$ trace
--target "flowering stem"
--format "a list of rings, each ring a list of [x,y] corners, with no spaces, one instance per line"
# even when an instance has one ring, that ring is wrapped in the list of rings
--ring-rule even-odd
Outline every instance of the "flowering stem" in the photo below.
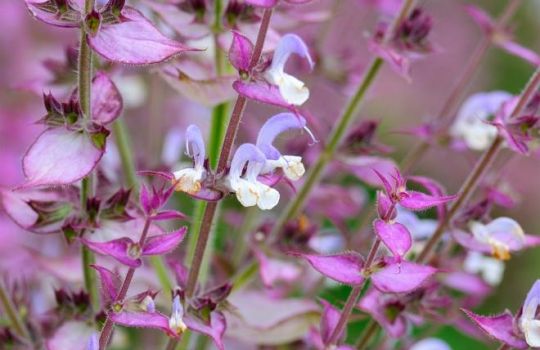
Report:
[[[458,196],[449,209],[447,214],[440,222],[435,232],[428,241],[419,255],[416,261],[423,262],[427,261],[430,255],[439,241],[448,225],[458,211],[463,206],[478,184],[484,173],[488,170],[498,151],[503,144],[503,138],[498,136],[493,142],[489,149],[483,154],[459,191]],[[513,119],[521,114],[529,101],[536,92],[540,84],[540,68],[538,68],[531,78],[523,91],[517,104],[512,112],[510,119]]]
[[[84,26],[81,26],[78,62],[78,92],[80,108],[85,119],[91,119],[91,84],[93,75],[92,68],[92,52],[87,42]],[[95,260],[93,253],[86,247],[82,245],[81,252],[82,265],[85,288],[89,295],[91,304],[94,311],[99,309],[99,292],[96,281],[96,273],[89,267]],[[87,177],[82,180],[81,184],[80,195],[82,208],[86,208],[86,201],[93,193],[93,175],[91,172]],[[85,15],[94,9],[94,0],[86,0],[84,7]]]
[[[22,339],[29,344],[32,344],[32,339],[29,331],[25,324],[21,318],[14,303],[11,298],[8,290],[2,278],[0,278],[0,303],[4,311],[10,322],[15,334],[16,334]]]
[[[127,292],[131,283],[136,269],[130,267],[122,283],[120,290],[117,295],[117,296],[113,302],[113,304],[123,301],[127,294]],[[102,350],[106,349],[110,336],[111,336],[114,324],[108,316],[103,327],[99,340],[99,349]],[[145,242],[150,228],[151,220],[147,217],[145,220],[144,226],[138,243],[140,247],[143,246]]]
[[[350,100],[341,116],[337,120],[336,125],[332,131],[328,141],[316,162],[311,168],[308,173],[305,181],[298,193],[282,213],[273,228],[269,236],[270,241],[274,240],[285,224],[297,215],[303,207],[306,200],[313,187],[318,183],[323,172],[327,164],[334,158],[334,154],[345,134],[367,92],[374,82],[380,70],[384,63],[383,59],[378,57],[373,59],[366,71],[355,93]],[[399,12],[386,33],[385,40],[389,38],[397,27],[407,16],[414,6],[415,0],[405,0]]]
[[[504,142],[503,138],[497,136],[488,150],[482,156],[478,161],[459,191],[458,196],[449,209],[447,214],[439,223],[434,233],[430,238],[416,259],[417,262],[423,263],[427,262],[445,231],[448,225],[456,214],[459,211],[476,188],[481,178],[489,168]],[[509,118],[512,119],[520,115],[523,111],[540,86],[540,68],[538,68],[529,81],[523,91],[518,102]],[[361,339],[361,345],[357,349],[362,349],[368,342],[374,331],[366,332]],[[370,325],[370,328],[378,328],[377,324],[373,322],[374,325]]]
[[[202,262],[218,204],[217,202],[208,202],[205,208],[193,258],[191,262],[186,291],[187,297],[192,297],[196,287]],[[218,174],[222,172],[226,169],[232,150],[236,136],[247,100],[242,96],[238,96],[233,108],[230,120],[228,124],[220,154],[216,171]],[[272,14],[272,10],[267,8],[264,12],[250,63],[250,71],[259,61]]]
[[[493,41],[492,36],[485,36],[477,46],[468,61],[465,68],[455,83],[450,93],[444,103],[441,109],[432,122],[448,118],[445,128],[453,122],[453,117],[449,118],[461,101],[468,87],[473,80],[473,78],[480,66]],[[401,168],[404,173],[408,173],[421,158],[430,147],[431,143],[423,140],[411,149],[404,157],[401,162]],[[496,28],[504,28],[515,13],[522,0],[513,0],[508,2],[498,19],[497,23],[495,24]]]
[[[341,312],[340,317],[337,324],[332,333],[328,341],[327,350],[333,349],[336,342],[338,338],[343,332],[343,331],[346,326],[353,309],[356,303],[364,288],[367,284],[368,278],[366,278],[361,285],[353,287]],[[377,252],[381,242],[380,239],[376,238],[373,243],[368,254],[368,257],[365,263],[365,267],[368,271],[372,264]]]

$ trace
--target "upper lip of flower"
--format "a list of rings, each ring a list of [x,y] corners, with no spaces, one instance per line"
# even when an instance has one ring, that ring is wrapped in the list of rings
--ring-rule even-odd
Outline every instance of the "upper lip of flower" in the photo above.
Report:
[[[206,172],[204,167],[205,155],[205,146],[200,129],[195,125],[189,125],[186,131],[186,152],[193,160],[194,164],[193,168],[185,168],[175,172],[174,177],[178,182],[176,185],[176,189],[192,194],[194,194],[200,191],[202,186],[201,182]]]
[[[272,62],[269,68],[266,72],[266,78],[273,84],[277,85],[282,96],[287,102],[296,105],[302,105],[309,97],[309,90],[302,81],[291,75],[284,72],[285,65],[290,55],[294,53],[306,59],[312,69],[314,64],[312,60],[307,47],[300,37],[294,34],[287,34],[282,37],[277,46],[273,56]]]

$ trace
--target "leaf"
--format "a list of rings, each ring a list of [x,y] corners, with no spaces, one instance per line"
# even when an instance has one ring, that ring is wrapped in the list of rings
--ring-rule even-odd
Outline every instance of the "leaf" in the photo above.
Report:
[[[290,253],[292,254],[306,259],[314,269],[318,271],[325,276],[341,283],[349,285],[359,285],[363,283],[364,279],[361,269],[363,268],[364,262],[363,258],[359,254],[351,253],[344,253],[333,255],[314,255],[298,253]]]
[[[174,250],[181,242],[185,236],[187,231],[187,227],[183,227],[178,230],[170,233],[149,237],[144,245],[143,250],[143,255],[157,255],[166,254]]]
[[[405,226],[397,222],[391,223],[386,222],[380,219],[374,220],[374,229],[376,233],[385,245],[392,253],[396,257],[402,258],[409,250],[412,245],[412,241],[411,234]]]
[[[100,125],[105,125],[115,120],[120,114],[123,107],[123,103],[121,95],[117,87],[105,73],[97,72],[92,82],[91,100],[92,110],[92,119]]]
[[[438,270],[430,266],[417,264],[406,261],[395,261],[390,263],[382,269],[374,273],[371,277],[371,279],[376,288],[383,292],[392,293],[406,293],[411,292],[418,288]]]
[[[103,57],[109,60],[120,63],[139,65],[158,63],[170,58],[177,54],[188,51],[196,51],[197,49],[192,48],[166,37],[143,15],[138,11],[129,7],[125,7],[122,12],[122,17],[126,20],[116,24],[103,25],[95,36],[87,36],[87,39],[92,48]]]
[[[62,185],[72,183],[81,179],[90,173],[94,168],[103,155],[104,151],[96,148],[88,135],[79,131],[72,131],[62,128],[52,128],[44,131],[30,147],[23,159],[23,171],[28,181],[21,187],[26,187],[42,185]]]

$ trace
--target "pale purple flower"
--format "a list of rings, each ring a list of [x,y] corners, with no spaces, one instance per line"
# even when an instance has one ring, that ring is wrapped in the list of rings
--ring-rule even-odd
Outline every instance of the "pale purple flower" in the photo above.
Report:
[[[522,314],[519,321],[520,328],[524,334],[527,344],[532,347],[540,347],[540,321],[537,317],[537,313],[540,302],[540,282],[538,279],[533,285],[524,302]]]
[[[482,92],[471,95],[462,105],[450,130],[450,135],[464,142],[467,147],[473,150],[480,151],[488,148],[497,135],[497,128],[490,123],[502,107],[504,103],[512,99],[513,95],[503,91],[493,91],[491,92]]]
[[[295,105],[302,105],[309,97],[309,91],[303,82],[299,80],[295,77],[285,72],[285,65],[291,54],[296,54],[306,59],[311,67],[314,65],[307,47],[300,37],[294,34],[286,34],[280,40],[274,52],[271,65],[265,75],[269,82],[278,86],[281,96],[289,103]]]
[[[470,227],[471,235],[459,230],[453,230],[453,236],[459,244],[471,250],[491,254],[496,258],[503,260],[507,260],[511,257],[510,253],[540,244],[540,240],[536,236],[526,235],[520,225],[515,220],[505,217],[500,217],[486,224],[478,222],[471,222]]]
[[[302,81],[291,75],[285,72],[285,66],[289,58],[293,53],[306,59],[312,69],[314,64],[312,60],[307,47],[300,37],[294,34],[286,34],[280,39],[275,50],[270,66],[265,69],[263,73],[257,72],[248,72],[253,73],[249,80],[237,80],[233,85],[234,89],[240,94],[255,100],[295,110],[295,106],[301,106],[309,97],[309,90]],[[248,54],[249,50],[242,53],[233,53],[233,57]],[[245,42],[242,46],[249,46]],[[245,67],[245,62],[241,64]],[[244,56],[243,61],[247,60]]]
[[[440,339],[436,338],[427,338],[417,342],[410,347],[409,350],[451,350],[450,346],[447,343]]]
[[[206,157],[204,141],[200,129],[195,125],[190,125],[186,130],[185,138],[187,155],[193,159],[194,165],[192,168],[184,168],[173,173],[175,180],[176,180],[175,187],[177,191],[181,191],[193,195],[197,194],[202,188],[202,182],[206,174],[204,164]]]
[[[267,210],[271,209],[278,204],[280,196],[279,192],[259,181],[257,178],[263,169],[266,159],[264,154],[256,145],[246,143],[239,146],[232,159],[229,173],[226,179],[227,185],[232,192],[234,192],[239,202],[245,207],[256,206],[263,210]],[[245,175],[242,175],[245,167],[246,168]]]
[[[500,284],[502,280],[504,274],[505,266],[504,262],[498,259],[490,257],[478,252],[470,251],[467,255],[463,263],[463,269],[467,272],[480,275],[485,282],[492,286],[496,286]]]
[[[262,174],[271,173],[277,168],[281,168],[287,178],[293,181],[299,180],[305,174],[305,169],[300,156],[287,155],[283,155],[272,145],[278,135],[289,130],[306,130],[313,139],[311,131],[307,128],[305,119],[301,116],[290,113],[280,113],[268,119],[261,128],[257,137],[256,146],[263,152],[266,157],[266,161],[261,172]]]

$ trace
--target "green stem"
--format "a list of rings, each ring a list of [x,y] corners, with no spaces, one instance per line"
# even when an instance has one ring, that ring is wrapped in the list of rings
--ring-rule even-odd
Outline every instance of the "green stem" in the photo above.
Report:
[[[164,291],[169,291],[173,290],[174,286],[166,265],[164,262],[164,258],[160,256],[153,256],[148,259],[157,276],[161,286]]]
[[[92,52],[87,42],[84,27],[82,25],[80,33],[80,41],[78,63],[78,88],[79,102],[82,113],[85,120],[89,120],[92,114],[91,97],[91,85],[93,74]],[[96,272],[89,266],[95,260],[92,252],[88,250],[84,245],[81,252],[83,275],[86,290],[89,294],[91,304],[94,311],[99,310],[99,292],[96,280]],[[82,180],[80,194],[81,204],[81,208],[86,208],[87,199],[93,195],[93,176],[92,173]],[[86,0],[84,9],[86,14],[90,12],[94,9],[94,0]]]
[[[27,343],[27,345],[32,344],[32,339],[29,331],[19,314],[16,307],[11,298],[8,290],[2,278],[0,278],[0,302],[5,313],[8,318],[13,329],[15,334],[17,335]]]
[[[116,120],[113,125],[113,132],[116,143],[120,157],[124,176],[126,185],[134,191],[135,197],[138,187],[138,183],[133,157],[132,150],[129,139],[127,128],[125,123],[122,117]]]
[[[278,234],[286,223],[293,218],[298,215],[312,189],[319,181],[323,171],[328,163],[333,159],[336,149],[353,119],[356,111],[379,72],[384,62],[381,58],[375,58],[371,63],[367,70],[361,83],[342,114],[338,119],[337,123],[331,134],[328,142],[316,162],[309,171],[302,187],[294,198],[282,213],[273,228],[269,237],[270,241],[276,239]]]

